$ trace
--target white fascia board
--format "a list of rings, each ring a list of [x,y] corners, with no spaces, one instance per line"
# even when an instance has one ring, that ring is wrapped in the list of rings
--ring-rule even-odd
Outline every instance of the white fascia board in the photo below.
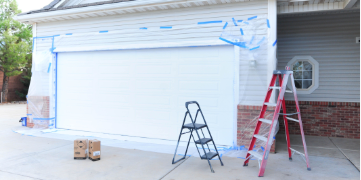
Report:
[[[86,13],[97,12],[113,10],[128,8],[144,7],[152,5],[160,5],[177,2],[189,2],[189,0],[136,0],[138,1],[133,1],[117,3],[100,5],[94,6],[85,7],[69,9],[52,11],[48,12],[43,12],[25,15],[22,15],[14,17],[15,20],[22,22],[28,21],[31,22],[33,21],[36,22],[36,20],[50,17],[52,18],[60,16],[66,16],[80,14]],[[205,0],[192,0],[192,2],[195,1],[207,1]]]

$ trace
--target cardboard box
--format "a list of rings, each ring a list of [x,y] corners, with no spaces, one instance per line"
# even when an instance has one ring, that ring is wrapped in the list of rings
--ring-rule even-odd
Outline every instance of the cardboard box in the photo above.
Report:
[[[94,161],[100,160],[101,152],[101,143],[100,141],[95,139],[96,140],[89,140],[89,159],[93,160]]]
[[[77,139],[75,140],[74,141],[74,159],[85,159],[87,158],[88,148],[87,149],[88,143],[87,144],[88,140],[89,139]]]

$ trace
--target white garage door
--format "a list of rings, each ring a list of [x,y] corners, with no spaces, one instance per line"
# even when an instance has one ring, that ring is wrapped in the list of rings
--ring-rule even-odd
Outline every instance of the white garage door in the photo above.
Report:
[[[166,48],[160,49],[128,50],[64,53],[58,54],[58,84],[57,127],[62,128],[152,138],[160,139],[177,140],[186,109],[185,101],[199,101],[216,144],[227,145],[232,145],[233,139],[233,108],[234,51],[232,46],[218,46],[213,47]]]

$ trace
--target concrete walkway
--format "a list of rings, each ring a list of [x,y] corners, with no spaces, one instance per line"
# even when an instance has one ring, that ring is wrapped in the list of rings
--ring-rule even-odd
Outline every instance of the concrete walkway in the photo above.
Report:
[[[102,156],[100,161],[94,162],[87,160],[73,160],[73,142],[71,141],[39,137],[25,136],[13,132],[12,129],[20,126],[19,119],[26,114],[26,105],[0,105],[0,141],[2,145],[0,149],[0,179],[90,179],[165,179],[169,180],[212,179],[257,179],[258,165],[256,161],[251,161],[248,167],[242,167],[243,160],[238,158],[223,157],[223,161],[225,165],[223,166],[216,160],[211,162],[216,173],[211,173],[208,166],[207,161],[200,160],[199,157],[191,157],[186,160],[175,165],[171,165],[172,155],[152,152],[106,146],[102,146]],[[281,136],[278,137],[277,149],[279,153],[270,155],[265,175],[262,179],[359,179],[360,173],[349,160],[336,151],[338,146],[350,156],[356,156],[353,144],[356,143],[352,140],[342,139],[330,139],[337,145],[331,146],[329,143],[323,144],[324,140],[315,141],[314,148],[321,147],[327,149],[321,152],[314,151],[312,147],[309,148],[310,160],[312,171],[307,171],[305,163],[299,158],[295,157],[292,162],[289,161],[286,152],[282,150]],[[297,136],[292,138],[292,143],[297,150]],[[307,141],[309,146],[312,146],[314,137],[308,137]],[[352,157],[353,161],[359,160],[359,157]],[[353,154],[347,151],[352,150]]]

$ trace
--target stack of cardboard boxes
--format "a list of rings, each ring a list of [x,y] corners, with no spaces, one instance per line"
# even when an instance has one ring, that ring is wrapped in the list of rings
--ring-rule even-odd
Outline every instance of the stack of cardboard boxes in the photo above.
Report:
[[[74,140],[74,159],[86,159],[88,156],[90,160],[95,161],[100,160],[101,150],[101,142],[98,140],[89,140],[89,151],[88,150],[88,139],[78,139]],[[88,154],[88,152],[89,153],[89,157]]]

